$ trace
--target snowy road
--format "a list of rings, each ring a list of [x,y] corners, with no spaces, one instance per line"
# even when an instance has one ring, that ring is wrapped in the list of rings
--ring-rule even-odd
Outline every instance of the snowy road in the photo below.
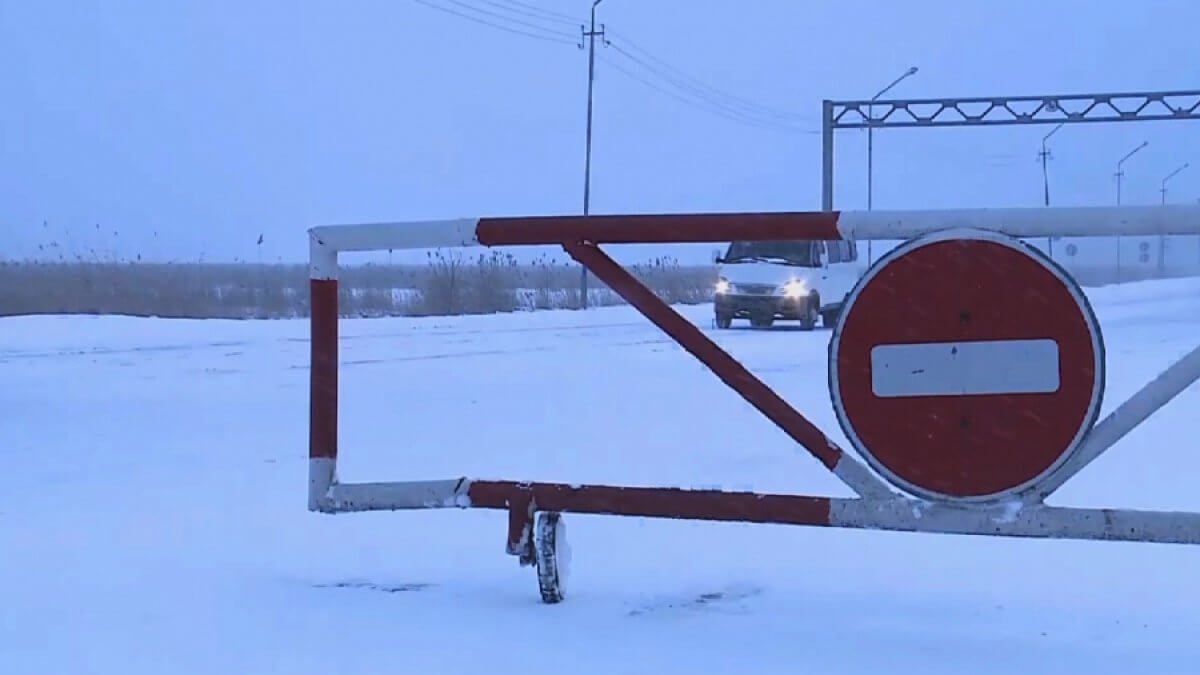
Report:
[[[456,673],[501,670],[528,673],[1089,673],[1193,673],[1200,669],[1199,549],[1179,546],[1021,540],[571,516],[565,517],[574,559],[567,603],[540,605],[533,574],[504,553],[505,513],[461,511],[319,515],[306,512],[308,322],[165,321],[116,317],[27,317],[0,320],[0,452],[10,476],[0,498],[0,673]],[[460,476],[767,490],[848,496],[849,491],[668,339],[628,308],[445,319],[343,321],[340,472],[346,481]],[[1196,384],[1061,490],[1055,504],[1198,510],[1200,385]],[[1200,340],[1200,280],[1184,280],[1091,290],[1109,350],[1105,413]],[[734,330],[710,334],[840,442],[825,383],[827,332]],[[707,329],[710,307],[683,312]]]

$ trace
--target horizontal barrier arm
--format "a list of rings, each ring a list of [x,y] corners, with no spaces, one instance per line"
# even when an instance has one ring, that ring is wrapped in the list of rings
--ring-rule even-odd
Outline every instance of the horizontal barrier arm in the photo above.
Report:
[[[445,248],[480,246],[554,245],[584,242],[596,244],[671,243],[723,243],[731,241],[794,240],[904,240],[943,230],[961,228],[993,230],[1017,237],[1096,237],[1200,234],[1200,205],[1181,204],[1150,206],[1032,207],[923,210],[632,214],[565,216],[480,217],[441,220],[322,226],[311,228],[310,235],[319,246],[338,251]]]
[[[782,524],[945,534],[1005,536],[1023,538],[1127,541],[1200,545],[1200,513],[1052,507],[1037,504],[972,507],[941,505],[899,496],[882,499],[848,499],[814,496],[665,488],[459,479],[394,483],[341,484],[333,487],[331,502],[325,507],[332,512],[434,508],[471,508],[508,510],[531,502],[536,511],[692,520]]]

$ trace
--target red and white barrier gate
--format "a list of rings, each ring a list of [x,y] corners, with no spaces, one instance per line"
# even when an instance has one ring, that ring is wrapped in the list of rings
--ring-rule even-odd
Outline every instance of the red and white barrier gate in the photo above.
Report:
[[[1017,238],[1055,236],[1171,235],[1200,233],[1200,206],[532,217],[330,226],[311,228],[311,376],[309,510],[327,513],[430,508],[483,508],[509,511],[507,552],[537,567],[543,600],[561,601],[555,547],[562,512],[861,528],[918,532],[1198,544],[1200,540],[1200,513],[1052,507],[1042,503],[1049,494],[1200,377],[1200,347],[1192,350],[1097,424],[1103,390],[1104,352],[1100,328],[1080,288],[1056,264]],[[337,255],[339,251],[514,245],[559,245],[796,441],[859,496],[851,498],[471,479],[345,484],[336,480],[338,367]],[[874,264],[849,295],[830,342],[830,391],[842,428],[866,464],[846,452],[697,328],[669,307],[600,249],[601,244],[716,242],[792,239],[906,240]]]

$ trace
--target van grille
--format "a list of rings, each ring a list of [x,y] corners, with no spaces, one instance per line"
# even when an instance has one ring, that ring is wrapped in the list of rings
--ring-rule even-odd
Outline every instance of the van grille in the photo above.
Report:
[[[735,293],[751,295],[769,295],[774,294],[777,286],[770,284],[736,284],[733,289]]]

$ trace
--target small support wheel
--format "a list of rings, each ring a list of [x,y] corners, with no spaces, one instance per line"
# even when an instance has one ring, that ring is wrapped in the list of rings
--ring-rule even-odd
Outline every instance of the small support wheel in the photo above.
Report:
[[[566,543],[565,524],[559,512],[543,512],[538,514],[535,529],[535,540],[534,544],[537,576],[541,598],[544,603],[553,604],[561,602],[565,596],[565,583],[568,575],[570,559],[570,550]]]

